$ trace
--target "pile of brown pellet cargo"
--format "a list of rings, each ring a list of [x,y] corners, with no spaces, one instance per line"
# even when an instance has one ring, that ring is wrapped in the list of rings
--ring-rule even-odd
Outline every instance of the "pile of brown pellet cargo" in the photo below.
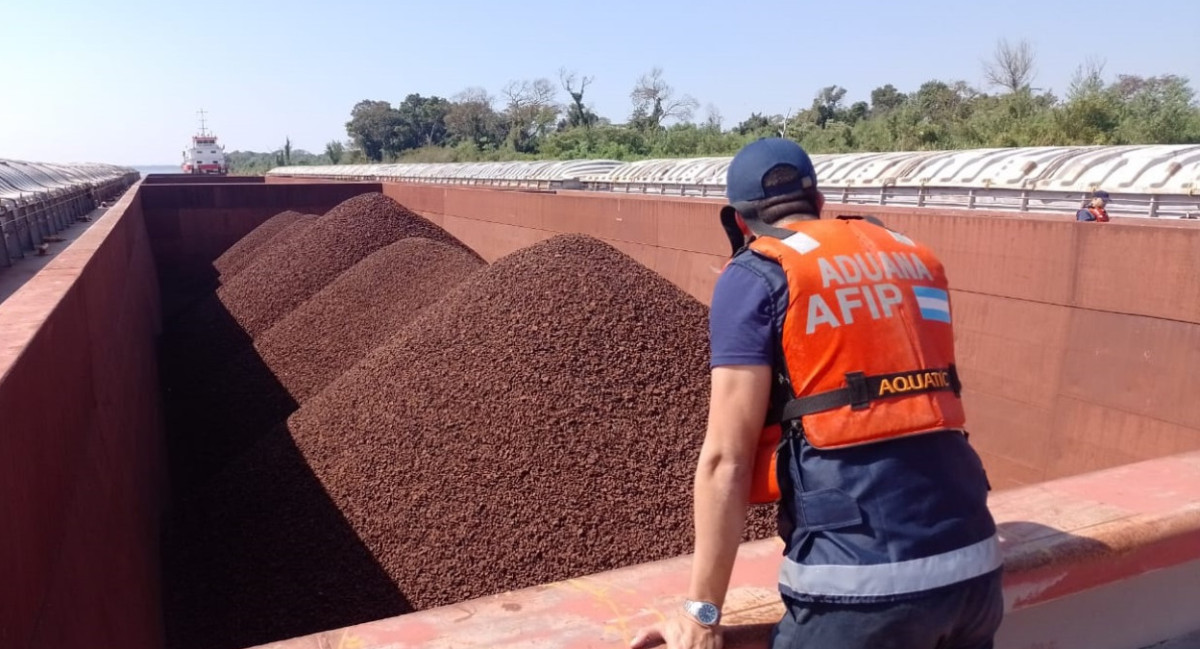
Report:
[[[250,337],[257,337],[339,275],[373,252],[403,238],[420,237],[466,247],[439,227],[379,193],[368,193],[347,200],[320,217],[303,233],[259,255],[238,274],[222,284],[216,293],[224,305]]]
[[[360,538],[416,609],[444,605],[464,599],[686,553],[691,550],[691,483],[707,417],[707,312],[703,305],[608,244],[582,235],[562,235],[511,254],[471,277],[409,324],[405,330],[309,401],[289,421],[289,434]],[[773,518],[758,511],[748,535],[759,538],[773,531]]]
[[[171,648],[236,648],[687,553],[691,550],[691,482],[708,412],[707,308],[614,247],[584,235],[558,235],[485,265],[441,228],[421,219],[442,235],[401,239],[328,278],[295,279],[290,287],[320,285],[254,340],[260,367],[296,401],[296,412],[266,419],[251,417],[261,429],[239,431],[242,441],[171,516],[164,548],[168,639]],[[754,508],[744,539],[765,538],[776,533],[773,508]],[[270,282],[256,287],[264,301],[284,305]],[[223,407],[250,408],[255,400],[230,398]]]
[[[203,299],[174,324],[164,343],[163,379],[166,395],[173,487],[178,494],[187,494],[266,430],[292,413],[300,402],[384,340],[386,336],[484,262],[475,253],[439,227],[376,192],[348,200],[318,218],[297,218],[286,212],[266,221],[239,242],[254,237],[262,242],[251,251],[242,271],[226,273],[222,290]],[[257,322],[278,319],[255,339],[243,325],[247,318]],[[297,299],[299,305],[276,318],[263,315]],[[344,258],[332,258],[327,251],[341,249]],[[263,302],[258,303],[242,295],[257,295]],[[303,260],[314,260],[314,268],[303,266]],[[277,234],[260,236],[262,227]]]
[[[256,340],[255,347],[263,360],[294,398],[302,402],[323,388],[373,349],[384,342],[406,322],[486,263],[462,247],[422,238],[405,238],[373,253],[340,275],[315,295],[288,314]]]
[[[236,274],[255,259],[256,255],[267,246],[277,245],[306,230],[316,216],[288,210],[270,218],[238,241],[213,262],[213,266],[223,278],[229,278]]]

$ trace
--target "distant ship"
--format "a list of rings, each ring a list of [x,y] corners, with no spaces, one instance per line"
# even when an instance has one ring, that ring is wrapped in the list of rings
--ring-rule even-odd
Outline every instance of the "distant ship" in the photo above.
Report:
[[[228,171],[228,165],[223,146],[217,144],[217,137],[207,129],[204,117],[206,111],[200,110],[200,127],[198,133],[192,136],[192,144],[191,148],[183,152],[182,173],[189,174],[226,175]]]

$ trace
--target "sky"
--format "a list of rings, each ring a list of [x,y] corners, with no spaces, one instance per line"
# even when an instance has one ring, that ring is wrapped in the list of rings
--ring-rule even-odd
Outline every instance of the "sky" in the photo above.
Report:
[[[699,120],[713,104],[728,128],[755,112],[778,114],[807,107],[821,87],[837,84],[847,89],[847,101],[868,100],[871,90],[888,82],[908,93],[930,78],[984,85],[982,67],[1000,39],[1031,42],[1038,56],[1033,86],[1063,94],[1076,67],[1091,56],[1106,61],[1105,76],[1179,74],[1200,90],[1200,45],[1192,0],[1008,0],[1004,3],[931,0],[718,2],[713,0],[606,0],[602,2],[458,0],[324,0],[210,0],[206,2],[123,0],[0,0],[0,158],[52,162],[102,162],[126,165],[177,164],[197,127],[200,108],[227,150],[275,151],[289,137],[294,147],[320,153],[328,140],[346,140],[345,125],[353,105],[364,98],[398,103],[409,93],[449,97],[476,85],[497,96],[508,81],[546,77],[557,82],[560,67],[595,78],[584,98],[598,114],[622,123],[631,111],[629,92],[641,75],[657,65],[677,92],[693,95],[700,103]]]

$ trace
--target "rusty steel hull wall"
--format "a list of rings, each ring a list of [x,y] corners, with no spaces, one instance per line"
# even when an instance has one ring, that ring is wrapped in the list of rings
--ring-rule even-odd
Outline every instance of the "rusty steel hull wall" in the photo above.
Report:
[[[378,185],[268,187],[261,183],[143,185],[129,192],[97,222],[0,306],[0,536],[0,647],[16,649],[95,646],[149,649],[162,646],[158,554],[158,520],[166,499],[156,346],[165,314],[188,303],[188,292],[202,289],[213,275],[209,262],[255,226],[285,208],[319,213],[360,192],[379,189]]]
[[[227,176],[191,174],[178,174],[148,174],[143,179],[143,185],[172,184],[176,185],[183,184],[223,185],[232,184],[257,184],[265,182],[265,176]]]
[[[132,189],[113,208],[0,306],[0,584],[0,647],[15,649],[94,646],[146,648],[160,646],[157,528],[163,482],[155,341],[159,328],[159,296],[149,238],[142,219],[140,200]]]
[[[168,318],[178,315],[195,297],[215,289],[218,275],[211,264],[226,249],[270,217],[287,210],[319,215],[345,200],[365,192],[381,191],[378,183],[360,183],[269,185],[263,183],[221,182],[202,184],[191,182],[174,184],[162,183],[142,186],[140,195],[162,289],[163,313]]]
[[[1064,217],[993,215],[965,211],[829,206],[829,214],[870,214],[929,245],[944,261],[953,289],[958,358],[964,379],[971,440],[983,457],[994,487],[1013,487],[1200,448],[1200,402],[1190,397],[1190,373],[1200,362],[1200,227],[1186,222],[1119,221],[1106,224],[1080,223]],[[706,304],[730,249],[716,220],[717,201],[577,192],[545,193],[386,183],[384,193],[436,221],[490,260],[561,232],[583,232],[605,239]]]

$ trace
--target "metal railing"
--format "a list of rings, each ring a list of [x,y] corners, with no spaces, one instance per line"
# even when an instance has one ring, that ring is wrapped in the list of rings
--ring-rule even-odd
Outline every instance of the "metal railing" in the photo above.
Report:
[[[93,165],[78,167],[0,161],[5,165],[5,173],[0,179],[0,267],[8,267],[28,254],[35,253],[43,243],[74,224],[104,202],[116,198],[141,177],[136,171],[115,167],[108,169]]]
[[[827,201],[841,204],[990,211],[995,212],[1073,213],[1084,207],[1087,194],[1035,189],[1019,190],[952,187],[879,187],[827,186],[822,188]],[[1106,209],[1111,216],[1194,219],[1200,218],[1200,195],[1146,194],[1114,194]],[[725,185],[711,184],[695,185],[636,182],[592,182],[580,183],[586,191],[657,195],[667,197],[724,198]]]
[[[830,203],[1023,212],[1073,213],[1082,208],[1093,190],[1107,190],[1113,198],[1108,211],[1115,216],[1158,218],[1200,218],[1200,145],[1148,145],[1136,146],[1052,147],[815,155],[813,159],[822,188]],[[267,174],[274,176],[544,190],[564,189],[682,197],[724,198],[724,179],[731,157],[646,160],[624,163],[609,160],[491,163],[390,164],[274,168]]]

